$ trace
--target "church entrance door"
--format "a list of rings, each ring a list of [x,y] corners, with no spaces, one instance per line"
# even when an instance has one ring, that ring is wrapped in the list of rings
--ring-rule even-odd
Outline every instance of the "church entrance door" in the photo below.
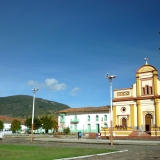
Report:
[[[125,118],[122,118],[122,126],[125,127],[127,126],[127,123]]]
[[[150,132],[151,130],[151,123],[152,115],[150,114],[146,114],[145,119],[145,128],[146,132]]]

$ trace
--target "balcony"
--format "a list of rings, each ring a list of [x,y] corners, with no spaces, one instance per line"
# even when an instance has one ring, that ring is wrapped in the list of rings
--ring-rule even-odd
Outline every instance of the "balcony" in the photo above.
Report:
[[[72,120],[71,118],[70,123],[76,124],[79,123],[79,120],[77,119]]]

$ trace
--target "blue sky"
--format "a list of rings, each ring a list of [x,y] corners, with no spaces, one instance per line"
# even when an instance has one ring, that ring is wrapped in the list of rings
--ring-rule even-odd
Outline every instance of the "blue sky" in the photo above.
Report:
[[[148,63],[154,66],[160,71],[160,52],[158,49],[160,46],[160,35],[158,34],[160,30],[160,1],[156,0],[112,0],[22,0],[1,0],[0,11],[0,71],[1,75],[0,92],[0,97],[23,94],[33,96],[32,89],[36,87],[41,89],[36,93],[36,97],[58,102],[66,104],[72,107],[101,106],[110,104],[110,94],[109,81],[105,77],[106,73],[117,75],[113,82],[113,88],[129,88],[135,81],[135,74],[137,69],[141,66],[145,64],[144,58],[147,57],[149,59]]]

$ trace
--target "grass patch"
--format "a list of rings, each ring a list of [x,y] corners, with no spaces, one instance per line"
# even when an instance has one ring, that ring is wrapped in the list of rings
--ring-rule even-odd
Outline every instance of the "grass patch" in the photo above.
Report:
[[[11,145],[1,144],[0,147],[0,160],[4,159],[7,160],[36,160],[50,160],[62,158],[66,158],[79,156],[90,155],[94,154],[112,152],[117,150],[112,149],[96,148],[65,148],[57,147],[51,146],[53,147],[41,146],[29,146],[15,145]]]

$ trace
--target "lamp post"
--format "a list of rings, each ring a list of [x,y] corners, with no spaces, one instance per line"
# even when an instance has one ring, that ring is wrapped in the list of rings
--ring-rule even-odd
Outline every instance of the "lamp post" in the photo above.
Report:
[[[30,140],[32,143],[33,139],[33,135],[34,121],[34,114],[35,100],[35,96],[36,92],[40,89],[33,88],[35,89],[32,89],[34,95],[33,96],[33,105],[32,116],[32,120],[31,133],[31,138]]]
[[[113,78],[116,78],[116,75],[110,75],[107,73],[106,77],[109,79],[110,83],[110,144],[113,145],[113,127],[112,124],[113,126],[112,121],[112,82]]]

